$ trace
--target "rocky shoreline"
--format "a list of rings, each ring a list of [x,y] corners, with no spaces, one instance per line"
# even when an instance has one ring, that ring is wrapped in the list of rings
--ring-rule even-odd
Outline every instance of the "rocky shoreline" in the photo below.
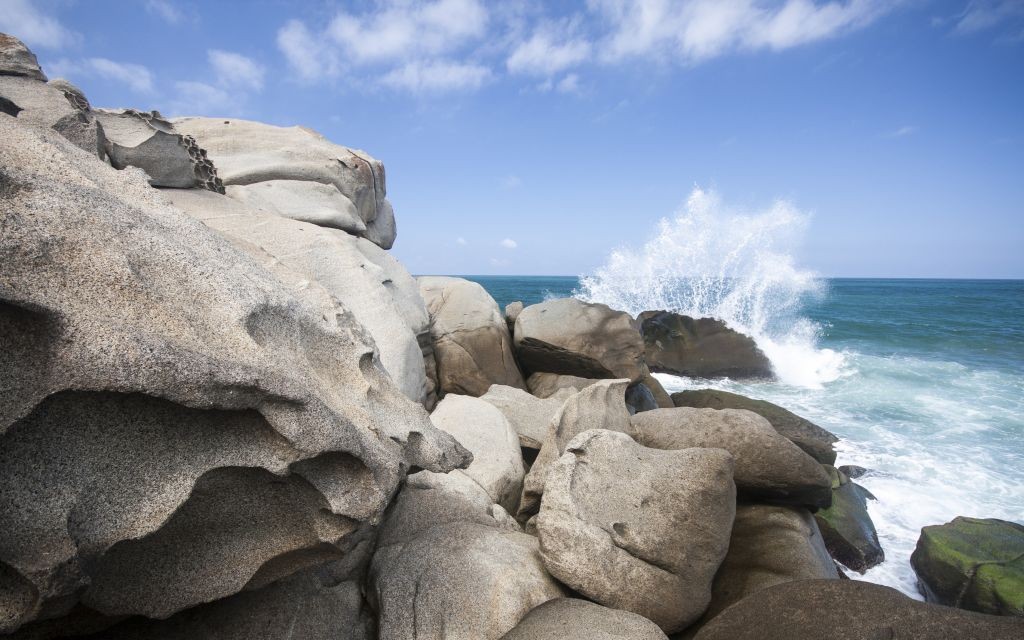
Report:
[[[652,374],[771,378],[771,364],[753,341],[716,320],[652,310],[636,318],[606,306],[565,299],[501,309],[480,285],[458,278],[411,275],[389,252],[398,232],[381,162],[301,127],[96,108],[66,80],[47,80],[34,55],[16,38],[0,33],[0,439],[0,638],[620,638],[1019,638],[1024,636],[1024,525],[967,518],[925,529],[913,560],[927,604],[854,578],[885,558],[867,508],[874,496],[854,481],[865,470],[836,466],[835,435],[772,403],[709,389],[669,395]]]

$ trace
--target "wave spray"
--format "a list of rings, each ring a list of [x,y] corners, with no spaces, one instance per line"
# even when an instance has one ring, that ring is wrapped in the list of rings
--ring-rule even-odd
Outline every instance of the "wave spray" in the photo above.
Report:
[[[623,247],[613,252],[605,265],[590,276],[583,277],[575,296],[586,301],[603,303],[636,316],[645,310],[667,310],[694,317],[713,317],[724,321],[733,329],[752,336],[771,361],[781,382],[804,387],[818,387],[841,376],[844,356],[829,349],[817,349],[820,326],[799,314],[807,300],[825,293],[825,284],[812,272],[796,267],[792,255],[802,239],[809,219],[786,201],[776,201],[769,209],[751,214],[727,211],[716,193],[695,188],[675,219],[661,219],[657,235],[639,250]]]

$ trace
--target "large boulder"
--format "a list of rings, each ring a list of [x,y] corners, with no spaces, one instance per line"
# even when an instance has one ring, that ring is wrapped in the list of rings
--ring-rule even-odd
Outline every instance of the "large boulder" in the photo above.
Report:
[[[371,335],[327,291],[278,264],[266,266],[200,222],[169,205],[138,170],[117,171],[53,133],[21,126],[16,119],[0,114],[0,217],[0,389],[0,563],[2,632],[10,632],[35,619],[56,619],[82,609],[111,618],[134,615],[156,618],[262,586],[317,564],[347,558],[362,544],[412,466],[440,472],[469,464],[470,454],[449,435],[433,427],[422,407],[402,396],[378,361]]]
[[[922,591],[930,602],[996,615],[1024,616],[1024,528],[1021,524],[995,519],[982,519],[958,517],[949,523],[924,527],[911,558],[911,564],[918,578]]]
[[[361,151],[334,144],[319,134],[305,127],[278,127],[261,123],[234,119],[189,117],[172,120],[175,130],[194,137],[209,154],[230,197],[279,215],[345,231],[364,238],[385,249],[391,248],[396,236],[394,212],[386,196],[385,174],[383,164]]]
[[[570,375],[540,372],[533,372],[526,380],[527,387],[532,394],[539,398],[551,398],[563,390],[568,390],[572,392],[577,392],[599,381],[601,378],[586,378]]]
[[[452,393],[475,396],[483,396],[494,383],[524,389],[525,385],[513,354],[510,335],[496,303],[479,284],[459,278],[431,276],[418,277],[420,291],[429,312],[436,364],[439,394]]]
[[[486,394],[479,398],[500,410],[518,435],[521,447],[540,450],[553,417],[558,413],[564,402],[573,392],[569,391],[561,392],[550,398],[539,398],[521,389],[502,385],[492,385]]]
[[[535,608],[514,628],[504,636],[501,640],[668,640],[658,626],[646,618],[627,611],[612,609],[578,598],[557,598],[546,602]]]
[[[38,63],[36,56],[18,38],[0,32],[0,76],[20,76],[39,81],[46,82],[47,78]]]
[[[463,522],[434,527],[405,544],[394,544],[378,550],[371,565],[369,599],[379,612],[379,637],[391,640],[496,640],[513,628],[530,610],[544,602],[566,594],[544,569],[539,556],[536,537],[499,527]]]
[[[826,546],[833,558],[848,568],[862,574],[868,569],[884,561],[885,556],[872,520],[867,510],[867,499],[875,499],[873,495],[861,486],[851,481],[841,472],[831,467],[825,467],[830,475],[832,487],[832,503],[828,508],[817,511],[815,517]]]
[[[552,467],[546,482],[544,497],[536,523],[542,559],[549,572],[577,592],[605,606],[634,612],[655,622],[667,633],[678,632],[700,617],[710,601],[712,580],[727,551],[735,509],[735,487],[732,480],[732,457],[723,449],[697,449],[665,451],[642,447],[625,434],[595,429],[581,434],[568,443],[565,455]]]
[[[652,371],[680,376],[704,378],[728,377],[733,379],[772,378],[774,374],[769,359],[757,346],[753,339],[730,328],[722,321],[711,318],[694,318],[665,311],[646,311],[638,317],[646,361]]]
[[[629,381],[623,380],[601,380],[567,399],[550,420],[541,448],[524,481],[523,492],[517,515],[520,520],[525,520],[538,512],[547,476],[550,468],[563,454],[568,443],[579,434],[592,429],[597,429],[626,433],[630,427],[630,418],[625,402],[625,393]]]
[[[631,316],[624,312],[612,310],[607,305],[586,303],[573,298],[551,300],[527,307],[516,317],[514,338],[517,355],[525,371],[564,374],[589,378],[627,378],[632,382],[639,382],[647,371],[643,358],[643,341]]]
[[[735,460],[734,477],[739,494],[747,498],[820,508],[828,506],[832,499],[831,479],[822,466],[787,439],[778,434],[764,418],[746,410],[674,408],[638,413],[631,418],[630,434],[643,446],[661,449],[684,449],[692,447],[722,448],[730,452]]]
[[[891,588],[855,580],[801,580],[777,585],[754,593],[722,612],[696,634],[696,640],[903,640],[1018,640],[1024,636],[1024,619],[990,616],[916,601]]]
[[[759,414],[770,422],[773,428],[821,463],[831,465],[835,463],[836,455],[833,445],[839,440],[835,435],[813,423],[775,404],[762,400],[754,399],[738,394],[712,389],[702,389],[672,393],[671,398],[675,406],[680,407],[723,409],[743,409]]]
[[[431,414],[430,419],[435,426],[453,436],[473,454],[473,462],[465,469],[452,472],[464,474],[486,491],[492,502],[502,505],[506,510],[514,512],[519,502],[525,471],[517,434],[499,410],[487,402],[478,398],[449,394],[437,406]]]
[[[370,333],[378,349],[381,362],[399,388],[411,399],[429,405],[433,390],[426,374],[421,343],[429,333],[429,319],[415,279],[390,254],[364,239],[357,238],[341,231],[281,217],[246,205],[226,196],[202,190],[169,189],[162,192],[178,207],[242,246],[262,250],[265,262],[283,265],[303,277],[303,282],[314,282],[343,304]]]

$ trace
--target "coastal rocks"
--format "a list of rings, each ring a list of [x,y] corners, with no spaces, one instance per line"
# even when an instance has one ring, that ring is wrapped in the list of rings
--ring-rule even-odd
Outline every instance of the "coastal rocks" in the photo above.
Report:
[[[567,399],[553,417],[550,422],[539,453],[524,481],[522,497],[517,516],[522,522],[539,510],[546,479],[550,468],[564,452],[568,443],[579,434],[587,430],[594,429],[626,433],[630,427],[630,417],[625,404],[625,395],[628,380],[600,380]]]
[[[563,392],[551,398],[539,398],[518,388],[501,385],[492,385],[488,392],[479,398],[500,410],[518,435],[521,447],[540,450],[552,419],[561,408],[565,398],[572,392]]]
[[[515,322],[518,316],[522,311],[524,307],[523,303],[520,301],[515,301],[505,306],[505,315],[506,323],[509,329],[510,335],[514,332],[514,328]]]
[[[572,640],[576,639],[597,640],[668,640],[666,636],[657,625],[645,618],[627,611],[612,609],[584,600],[575,598],[558,598],[546,602],[535,608],[513,629],[501,640]]]
[[[565,596],[564,590],[546,572],[539,557],[536,537],[501,528],[472,523],[453,523],[434,527],[407,543],[388,546],[377,551],[371,566],[369,598],[379,613],[379,637],[391,640],[496,640],[514,627],[531,609],[551,599]]]
[[[469,464],[470,454],[447,434],[433,427],[423,409],[403,396],[376,359],[372,338],[346,309],[313,282],[301,289],[282,280],[287,270],[272,272],[204,225],[169,205],[137,169],[116,171],[55,134],[19,125],[18,120],[0,115],[2,226],[0,237],[0,410],[0,560],[5,588],[0,591],[5,633],[36,619],[58,619],[84,606],[101,616],[166,617],[184,609],[260,587],[316,565],[365,555],[359,549],[411,466],[441,472]]]
[[[589,378],[627,378],[632,382],[638,382],[647,371],[643,358],[643,342],[631,316],[601,304],[589,304],[573,298],[551,300],[525,308],[516,319],[514,336],[516,352],[525,371],[564,374]]]
[[[200,188],[224,194],[224,187],[218,176],[214,165],[192,137],[178,133],[170,122],[166,120],[156,111],[146,112],[130,109],[109,110],[99,109],[92,112],[101,124],[106,138],[105,151],[113,167],[120,170],[130,166],[144,169],[152,186],[178,188]]]
[[[18,38],[0,32],[0,76],[19,76],[45,82],[47,79],[41,68],[35,55]]]
[[[685,391],[671,394],[671,399],[677,407],[709,408],[714,409],[742,409],[755,412],[768,420],[777,432],[790,440],[820,463],[833,465],[837,456],[832,445],[839,440],[833,434],[811,422],[773,403],[719,390],[709,389]]]
[[[735,459],[734,478],[739,494],[747,498],[819,508],[828,506],[833,498],[829,475],[822,466],[788,440],[777,433],[764,418],[746,410],[674,408],[639,413],[631,418],[630,434],[642,445],[659,449],[684,449],[692,447],[713,447],[728,450]]]
[[[830,507],[816,511],[815,517],[826,546],[833,558],[848,568],[863,574],[868,569],[884,561],[884,555],[873,523],[867,511],[867,499],[875,499],[867,490],[848,479],[845,475],[830,467],[826,467],[832,479],[832,503]]]
[[[379,352],[381,362],[393,380],[408,398],[432,407],[433,384],[428,380],[421,343],[429,341],[429,319],[416,281],[397,260],[374,244],[343,232],[281,217],[249,207],[231,198],[207,191],[170,189],[161,192],[176,206],[237,243],[244,250],[258,249],[253,256],[267,265],[281,265],[300,277],[295,287],[300,292],[312,281],[344,305],[369,332]]]
[[[599,381],[598,379],[542,372],[535,372],[527,378],[526,383],[527,387],[534,396],[541,398],[549,398],[554,396],[564,389],[577,392]]]
[[[595,429],[581,434],[568,443],[565,454],[552,468],[546,482],[544,499],[536,522],[544,564],[552,575],[581,594],[605,606],[634,612],[653,621],[667,633],[679,632],[701,615],[710,601],[712,580],[727,551],[735,509],[735,487],[732,481],[732,457],[722,449],[655,450],[638,445],[628,435]]]
[[[1024,616],[1024,525],[1001,520],[958,517],[949,523],[924,527],[911,558],[911,564],[917,576],[922,591],[930,602],[996,615]]]
[[[439,395],[449,393],[477,396],[484,395],[493,384],[526,388],[512,351],[512,342],[505,323],[495,302],[479,284],[459,278],[447,277],[421,276],[418,280],[421,294],[429,312],[436,364]]]
[[[478,398],[449,394],[439,403],[430,416],[431,422],[440,429],[452,435],[473,454],[473,461],[466,469],[453,472],[464,474],[486,491],[492,502],[502,505],[506,510],[514,512],[518,503],[525,473],[518,436],[500,411],[489,403]]]
[[[733,379],[772,378],[774,374],[769,360],[750,337],[728,328],[724,322],[711,318],[693,318],[665,311],[648,311],[641,314],[637,319],[642,334],[646,361],[652,371],[680,376],[706,378],[728,377]]]
[[[279,127],[245,120],[208,118],[177,118],[173,123],[176,130],[193,136],[208,153],[214,163],[230,197],[275,214],[341,230],[364,238],[385,249],[391,248],[396,234],[394,212],[386,196],[384,165],[363,152],[334,144],[306,127]]]
[[[737,506],[728,552],[714,579],[711,602],[704,620],[709,620],[732,604],[755,592],[784,582],[812,579],[839,579],[839,574],[825,546],[813,516],[804,508],[756,504],[741,504]]]
[[[1018,640],[1024,635],[1024,619],[990,616],[916,601],[891,588],[855,580],[802,580],[777,585],[750,595],[719,614],[696,635],[696,640],[878,640],[884,639],[943,640],[951,639]]]

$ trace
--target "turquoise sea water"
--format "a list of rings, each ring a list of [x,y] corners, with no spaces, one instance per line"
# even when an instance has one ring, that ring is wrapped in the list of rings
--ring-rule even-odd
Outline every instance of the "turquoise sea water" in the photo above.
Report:
[[[922,526],[946,522],[957,516],[992,517],[1024,522],[1024,281],[831,279],[763,324],[774,327],[755,336],[775,347],[766,350],[785,374],[779,383],[743,383],[726,380],[698,380],[657,375],[668,390],[715,387],[773,401],[810,419],[841,437],[838,464],[858,464],[873,471],[859,481],[879,498],[868,505],[888,559],[863,577],[918,595],[909,559]],[[515,299],[530,305],[548,298],[579,295],[613,304],[619,299],[602,299],[601,291],[580,291],[580,279],[569,277],[467,277],[482,284],[502,307]]]

